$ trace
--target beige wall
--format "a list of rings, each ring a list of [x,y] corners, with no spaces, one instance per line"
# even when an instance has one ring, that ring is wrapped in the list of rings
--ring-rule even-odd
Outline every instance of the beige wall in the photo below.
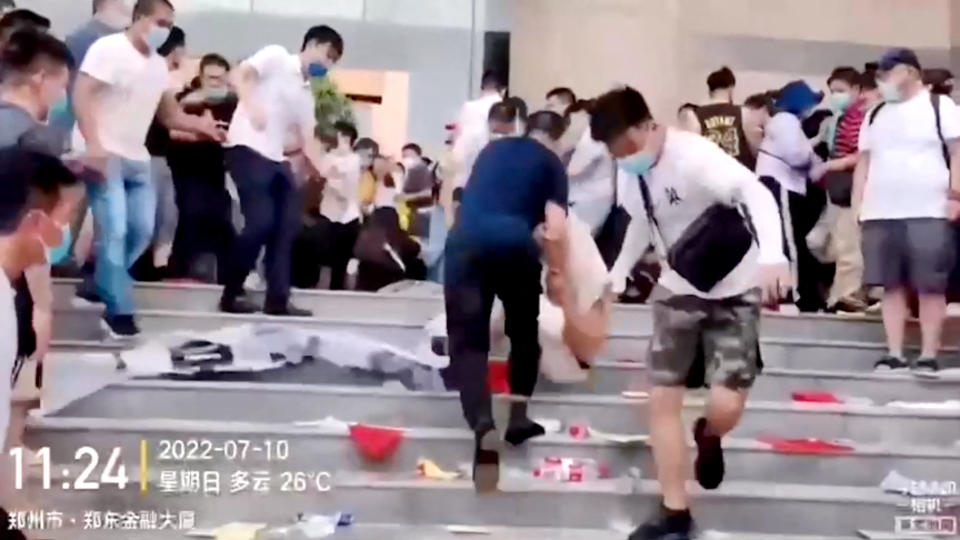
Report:
[[[722,65],[729,65],[739,75],[738,95],[741,99],[752,93],[778,86],[798,77],[822,87],[826,76],[836,65],[862,65],[877,58],[887,46],[907,46],[916,49],[925,65],[941,67],[952,66],[952,48],[960,47],[960,0],[515,0],[511,75],[512,91],[538,107],[546,91],[555,86],[567,85],[585,97],[593,96],[616,83],[628,83],[642,90],[659,118],[672,119],[677,106],[686,101],[700,102],[706,98],[705,75]]]

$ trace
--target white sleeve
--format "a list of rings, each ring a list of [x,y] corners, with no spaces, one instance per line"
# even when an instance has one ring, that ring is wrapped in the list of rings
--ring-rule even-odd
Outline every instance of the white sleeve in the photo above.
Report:
[[[755,229],[759,246],[759,264],[778,264],[786,262],[783,247],[782,222],[778,208],[772,194],[759,180],[755,174],[714,145],[710,145],[713,149],[704,148],[698,155],[702,158],[696,165],[699,169],[693,172],[693,177],[705,188],[714,193],[720,203],[727,204],[744,204]]]
[[[289,55],[284,47],[277,45],[270,45],[260,50],[243,63],[253,68],[261,78],[268,77],[282,68],[284,62]]]
[[[945,140],[950,141],[960,138],[960,109],[950,97],[946,96],[940,96],[939,101],[939,105],[941,120],[941,130]]]
[[[803,130],[799,119],[788,113],[782,113],[775,116],[771,121],[767,129],[775,144],[775,155],[792,167],[799,168],[811,166],[814,154],[811,144]]]
[[[81,68],[82,72],[99,81],[112,86],[118,82],[117,78],[118,66],[117,56],[113,49],[111,36],[97,40],[92,46],[91,46],[84,58]]]
[[[575,146],[567,167],[569,177],[575,177],[580,175],[586,171],[588,167],[603,159],[606,149],[604,144],[593,140],[590,133],[588,129]]]
[[[316,137],[315,131],[317,125],[315,103],[311,95],[304,94],[299,105],[299,109],[297,121],[300,128],[299,133],[305,140]]]

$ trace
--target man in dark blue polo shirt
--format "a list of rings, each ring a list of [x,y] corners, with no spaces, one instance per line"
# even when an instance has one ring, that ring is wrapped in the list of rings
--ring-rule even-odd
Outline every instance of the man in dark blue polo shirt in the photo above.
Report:
[[[498,438],[491,410],[491,397],[487,384],[487,364],[489,351],[490,315],[494,298],[501,298],[506,314],[506,332],[511,341],[509,385],[513,395],[531,397],[537,380],[541,350],[538,339],[538,323],[542,268],[540,260],[541,251],[534,237],[534,230],[544,222],[548,203],[554,203],[560,209],[566,209],[568,200],[568,178],[556,151],[564,129],[563,118],[545,110],[529,117],[527,137],[510,137],[491,142],[478,156],[464,192],[458,221],[450,235],[446,247],[445,298],[452,370],[459,385],[462,405],[468,424],[475,433],[474,480],[478,492],[496,490],[499,473]],[[506,440],[515,446],[543,433],[543,428],[530,420],[527,414],[527,402],[512,404]]]

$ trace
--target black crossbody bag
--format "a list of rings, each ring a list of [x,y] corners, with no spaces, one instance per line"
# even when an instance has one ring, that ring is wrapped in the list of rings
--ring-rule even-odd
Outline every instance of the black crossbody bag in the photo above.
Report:
[[[659,236],[659,243],[667,253],[663,255],[671,268],[698,290],[705,293],[710,291],[737,267],[756,241],[756,236],[748,215],[744,215],[738,207],[716,204],[710,207],[688,227],[674,245],[668,248],[653,209],[652,199],[644,179],[639,177],[640,188],[652,232]]]

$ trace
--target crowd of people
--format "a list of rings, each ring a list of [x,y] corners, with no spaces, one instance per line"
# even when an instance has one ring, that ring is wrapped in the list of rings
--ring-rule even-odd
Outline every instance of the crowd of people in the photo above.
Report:
[[[188,36],[177,25],[170,0],[92,0],[93,18],[61,41],[49,33],[50,20],[28,10],[6,10],[0,22],[0,332],[0,367],[17,376],[24,361],[43,359],[52,337],[52,274],[75,272],[83,278],[77,297],[104,305],[103,328],[116,339],[137,336],[135,279],[184,279],[223,284],[222,312],[308,317],[311,313],[292,304],[291,287],[319,288],[326,267],[330,289],[375,291],[405,278],[443,282],[451,363],[467,423],[475,434],[474,479],[479,492],[497,489],[500,440],[486,383],[491,311],[495,298],[503,303],[511,346],[509,377],[513,398],[505,441],[516,446],[545,433],[527,414],[541,355],[538,333],[541,295],[558,305],[566,293],[567,261],[550,250],[562,249],[570,215],[587,226],[609,271],[609,296],[651,303],[654,321],[650,366],[650,434],[663,500],[657,515],[630,539],[688,539],[694,530],[685,485],[688,457],[681,411],[685,389],[710,385],[710,406],[694,426],[696,479],[707,489],[716,489],[725,477],[721,438],[735,427],[761,366],[758,326],[763,306],[778,310],[787,301],[803,312],[867,312],[880,305],[889,347],[876,368],[935,370],[955,265],[956,243],[952,222],[960,217],[960,113],[950,96],[953,76],[945,70],[923,70],[915,52],[896,48],[863,69],[838,66],[826,81],[829,98],[799,80],[736,103],[736,75],[726,67],[707,76],[708,101],[679,107],[674,128],[656,121],[641,92],[625,86],[584,102],[570,88],[555,87],[532,114],[497,73],[484,73],[480,97],[463,105],[444,158],[434,162],[413,142],[391,157],[349,122],[337,121],[330,133],[320,132],[311,82],[325,78],[346,52],[342,35],[327,25],[310,27],[298,52],[271,44],[235,65],[214,51],[202,56],[194,79],[179,89],[170,80],[187,58]],[[903,326],[916,309],[924,336],[919,360],[905,359]],[[253,274],[266,284],[265,304],[257,305],[245,293]],[[10,404],[9,386],[2,384],[0,404]],[[0,444],[10,417],[0,413]]]

